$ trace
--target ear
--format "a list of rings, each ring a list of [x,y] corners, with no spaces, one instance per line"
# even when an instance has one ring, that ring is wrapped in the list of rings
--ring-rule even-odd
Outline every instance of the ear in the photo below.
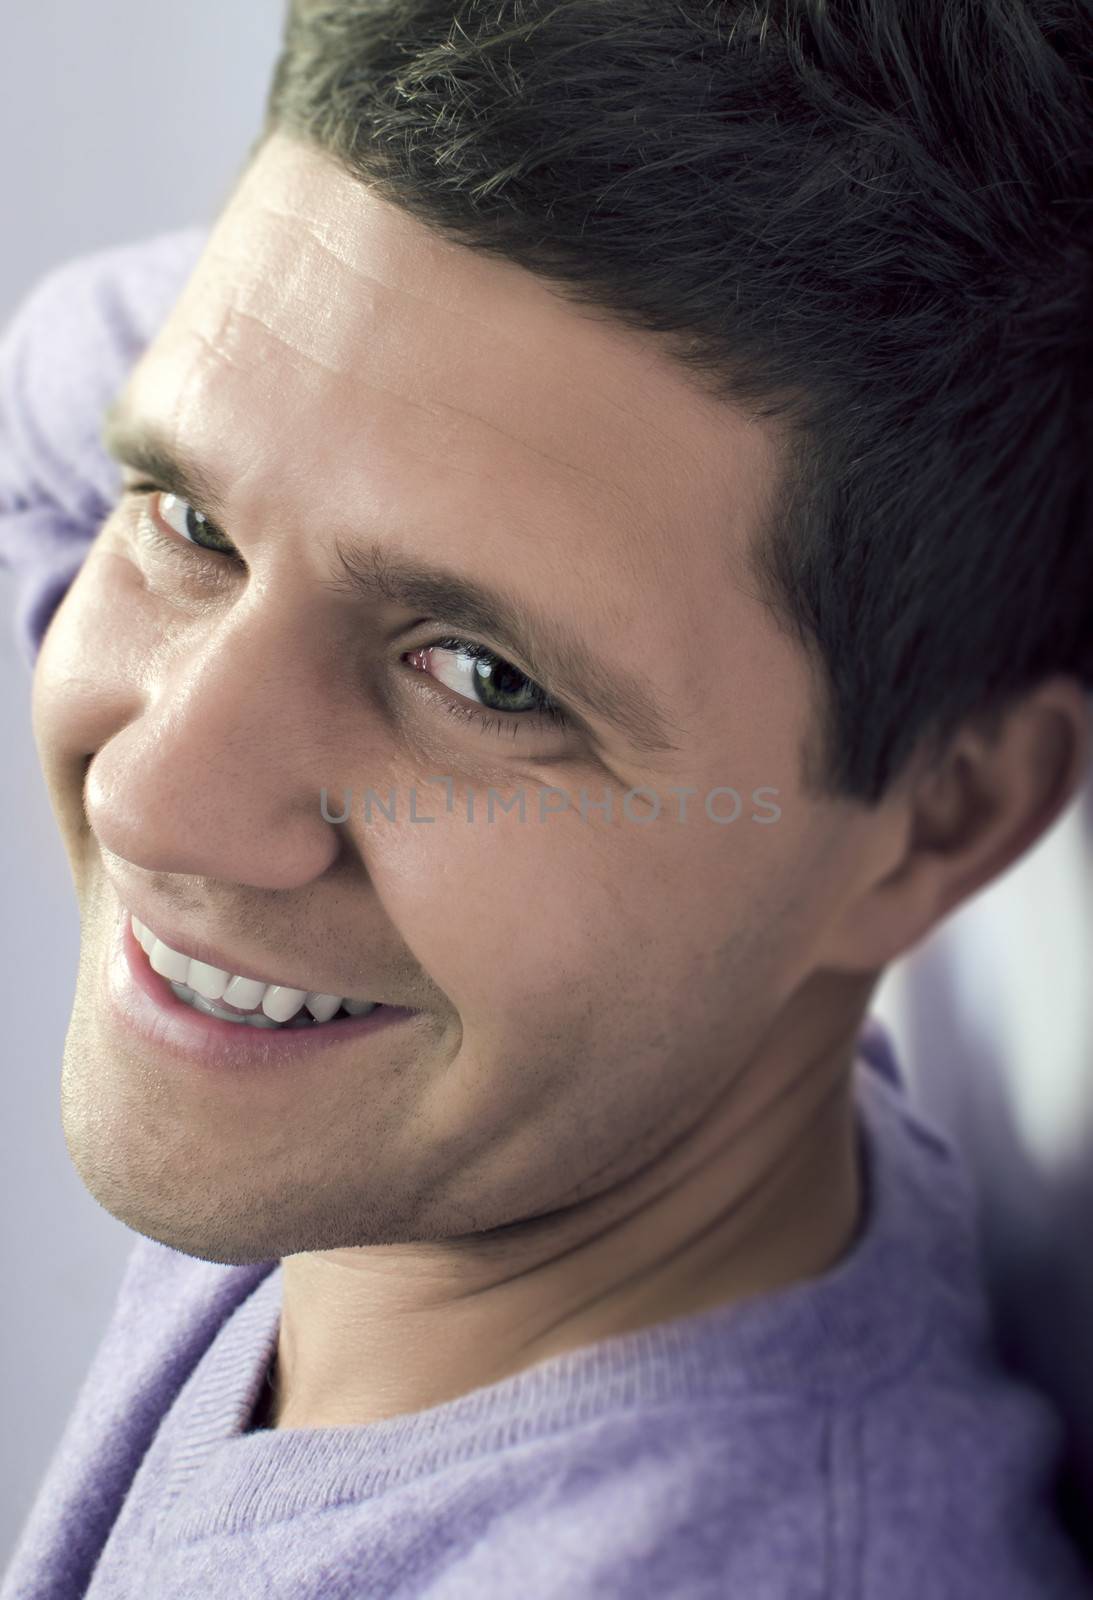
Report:
[[[1078,679],[1058,676],[1043,681],[992,718],[971,719],[955,734],[940,757],[920,750],[898,782],[863,824],[862,874],[826,932],[822,959],[829,968],[875,972],[917,944],[951,911],[1004,872],[1032,847],[1064,810],[1086,778],[1093,749],[1093,698]]]

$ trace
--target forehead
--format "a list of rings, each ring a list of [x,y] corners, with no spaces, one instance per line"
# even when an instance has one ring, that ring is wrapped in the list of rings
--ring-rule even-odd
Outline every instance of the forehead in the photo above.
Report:
[[[500,493],[506,477],[556,501],[628,523],[682,495],[707,499],[722,528],[751,522],[750,496],[771,470],[771,444],[760,428],[700,395],[650,342],[593,311],[569,305],[531,274],[446,241],[373,194],[318,151],[276,134],[243,175],[174,311],[135,375],[130,392],[142,414],[173,423],[192,449],[204,443],[218,456],[236,439],[245,459],[258,449],[301,460],[301,434],[327,458],[336,444],[347,472],[376,483],[385,468],[435,462],[446,474],[462,464],[469,479],[492,469]]]

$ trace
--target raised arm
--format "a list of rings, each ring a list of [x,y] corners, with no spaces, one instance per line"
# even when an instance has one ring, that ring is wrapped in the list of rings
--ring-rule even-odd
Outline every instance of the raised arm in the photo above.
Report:
[[[119,473],[99,442],[104,413],[185,283],[204,242],[205,229],[190,228],[77,258],[47,273],[24,298],[0,335],[0,566],[15,577],[15,629],[21,654],[32,665],[48,625],[116,498]]]

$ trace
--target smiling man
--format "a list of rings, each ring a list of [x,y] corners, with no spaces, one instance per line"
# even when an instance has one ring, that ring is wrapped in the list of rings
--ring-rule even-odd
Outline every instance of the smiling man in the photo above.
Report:
[[[90,1194],[139,1236],[107,1331],[2,1589],[3,1599],[199,1595],[932,1597],[1070,1598],[1088,1589],[1052,1509],[1059,1420],[1001,1367],[986,1322],[969,1189],[949,1146],[913,1112],[867,1003],[884,968],[1022,854],[1069,804],[1089,761],[1093,577],[1076,348],[1089,251],[1077,224],[1083,121],[1077,44],[1034,3],[817,6],[421,3],[299,6],[290,16],[265,129],[211,234],[175,234],[66,267],[31,295],[4,342],[0,510],[34,673],[34,732],[80,900],[82,952],[61,1081],[64,1137]]]

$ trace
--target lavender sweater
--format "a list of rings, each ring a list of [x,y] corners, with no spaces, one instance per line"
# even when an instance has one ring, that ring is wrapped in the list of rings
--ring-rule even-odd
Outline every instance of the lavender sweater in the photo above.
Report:
[[[1056,1521],[1052,1500],[1063,1430],[1047,1402],[1002,1369],[990,1332],[977,1256],[974,1196],[950,1145],[910,1104],[884,1030],[871,1018],[861,1033],[854,1083],[866,1192],[866,1218],[853,1248],[832,1271],[778,1292],[602,1341],[425,1411],[351,1428],[244,1432],[278,1334],[282,1276],[278,1262],[236,1267],[205,1263],[138,1236],[108,1325],[0,1588],[0,1600],[250,1600],[426,1597],[430,1600],[661,1600],[1080,1600],[1093,1588]],[[197,229],[79,260],[46,278],[18,311],[0,345],[0,560],[16,575],[18,637],[28,663],[117,490],[117,472],[96,443],[102,412],[180,287],[203,241]]]

